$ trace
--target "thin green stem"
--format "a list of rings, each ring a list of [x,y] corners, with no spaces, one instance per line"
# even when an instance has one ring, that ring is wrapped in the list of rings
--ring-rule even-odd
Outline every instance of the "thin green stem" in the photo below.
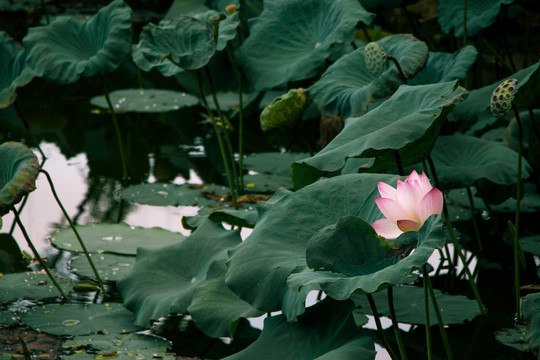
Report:
[[[406,356],[405,346],[403,342],[397,320],[395,312],[393,297],[393,287],[391,286],[387,288],[388,305],[393,326],[394,332],[398,346],[398,347],[402,360],[407,360],[407,354]]]
[[[428,360],[432,360],[431,343],[431,338],[429,308],[429,298],[428,294],[429,292],[428,286],[425,277],[428,276],[427,271],[427,267],[425,264],[423,267],[423,272],[424,276],[423,280],[424,300],[424,309],[426,329],[426,342],[427,354]]]
[[[476,220],[475,212],[475,208],[474,201],[470,187],[466,188],[470,206],[471,215],[471,219],[473,227],[479,250],[480,251],[484,250],[483,249],[482,242],[480,234]]]
[[[372,295],[370,294],[366,294],[366,296],[370,305],[379,336],[380,336],[383,342],[385,347],[389,354],[392,360],[397,360],[398,358],[395,352],[388,341],[388,340],[384,334],[384,331],[381,324],[379,314],[374,300]]]
[[[107,296],[103,283],[95,266],[86,247],[75,226],[67,212],[61,202],[58,196],[51,178],[49,173],[41,168],[40,172],[44,174],[46,177],[51,189],[51,191],[64,216],[68,222],[76,237],[93,271],[99,286],[104,296]]]
[[[429,275],[427,272],[426,266],[424,264],[423,273],[423,279],[427,285],[434,309],[438,323],[443,343],[446,353],[448,359],[451,360],[453,359],[453,355],[446,332],[444,325],[444,322],[442,318],[438,304]],[[428,326],[428,324],[425,325]]]
[[[110,100],[109,94],[104,84],[103,86],[104,94],[113,122],[115,130],[121,159],[123,174],[123,182],[128,182],[128,177],[127,164],[124,149],[120,128],[116,116],[114,109]]]
[[[28,245],[32,251],[35,257],[38,261],[43,269],[44,269],[46,273],[60,293],[64,300],[68,299],[67,295],[59,284],[47,265],[40,256],[35,247],[30,239],[26,230],[20,219],[19,215],[17,211],[13,205],[11,205],[10,209],[13,213],[15,217],[15,221],[16,221]]]
[[[522,195],[522,181],[521,177],[522,171],[522,158],[523,136],[523,127],[519,116],[519,112],[515,104],[512,101],[512,104],[518,126],[518,159],[517,180],[516,203],[516,207],[513,240],[514,262],[514,280],[515,290],[516,312],[516,318],[518,322],[521,318],[520,305],[520,281],[519,256],[521,252],[521,248],[519,236],[520,214],[520,203]]]
[[[508,71],[512,73],[514,72],[512,69],[506,62],[502,57],[489,43],[485,38],[481,37],[480,36],[480,40],[483,44],[492,54]]]
[[[443,210],[445,222],[447,230],[450,235],[455,250],[462,263],[463,263],[464,269],[468,277],[469,282],[475,298],[477,302],[481,314],[485,314],[485,309],[478,290],[473,277],[467,265],[467,260],[458,241],[452,225],[450,219],[446,202],[443,202]],[[440,188],[440,184],[431,156],[428,156],[427,159],[431,169],[437,188]]]
[[[238,185],[238,175],[236,167],[236,163],[234,157],[234,153],[228,132],[228,127],[229,123],[223,114],[220,108],[209,69],[206,66],[204,69],[207,77],[211,92],[211,95],[222,124],[224,138],[227,147],[232,169],[233,173],[234,182],[236,185],[236,191],[238,195],[241,191]]]
[[[227,157],[225,150],[221,133],[219,128],[216,122],[213,114],[208,104],[204,95],[202,84],[202,79],[201,75],[199,71],[195,71],[197,77],[200,96],[202,102],[209,116],[218,140],[218,145],[219,145],[225,169],[229,187],[231,194],[232,202],[235,209],[238,209],[238,205],[236,199],[236,193]]]
[[[392,61],[393,61],[397,68],[401,76],[404,83],[405,84],[407,84],[407,77],[404,73],[401,66],[400,65],[396,58],[395,58],[391,55],[387,55],[387,58]]]
[[[393,150],[393,153],[398,171],[398,172],[400,176],[404,176],[405,174],[400,157],[399,153],[397,150]]]
[[[13,104],[17,114],[21,120],[30,137],[30,138],[38,150],[40,154],[42,157],[42,161],[40,165],[42,167],[47,159],[44,153],[40,147],[39,143],[32,132],[31,132],[29,124],[20,108],[17,103],[16,100]]]

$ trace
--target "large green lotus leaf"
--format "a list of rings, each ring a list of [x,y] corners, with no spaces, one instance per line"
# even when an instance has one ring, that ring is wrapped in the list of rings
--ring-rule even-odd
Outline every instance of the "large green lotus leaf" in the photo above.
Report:
[[[215,261],[224,262],[230,249],[242,242],[238,231],[227,231],[221,225],[211,221],[206,221],[187,238],[180,243],[156,250],[139,249],[135,266],[128,276],[117,283],[117,287],[122,295],[126,307],[134,312],[136,316],[136,324],[143,326],[148,326],[151,320],[156,320],[171,313],[184,313],[191,303],[194,289],[206,281],[207,272],[211,264]]]
[[[27,64],[26,61],[26,54],[23,48],[17,42],[10,38],[8,34],[0,30],[0,108],[5,108],[15,101],[16,95],[16,89],[25,85],[31,81],[33,77],[33,72]]]
[[[425,325],[424,302],[424,288],[415,286],[395,286],[393,290],[393,294],[396,317],[399,322],[420,325]],[[480,314],[477,302],[461,295],[454,295],[446,294],[434,288],[435,294],[442,318],[445,325],[460,324],[471,320],[475,317]],[[373,294],[373,295],[379,314],[390,317],[390,313],[388,305],[388,298],[386,290]],[[371,308],[366,296],[360,295],[354,295],[351,297],[357,306],[361,306],[364,312],[371,314]],[[429,304],[429,313],[430,327],[438,324],[432,301],[430,299]]]
[[[136,331],[141,329],[133,325],[134,316],[131,312],[123,307],[122,304],[114,303],[108,304],[104,303],[102,304],[49,304],[34,308],[21,316],[21,321],[37,331],[41,331],[55,335],[69,335],[73,336],[86,335],[99,332],[107,333],[126,333]]]
[[[446,0],[439,2],[438,10],[438,20],[443,32],[448,34],[453,30],[456,37],[463,37],[464,27],[464,3],[467,3],[467,36],[475,36],[479,31],[488,27],[494,23],[502,5],[503,4],[511,4],[515,0],[478,0],[467,2],[460,0]]]
[[[186,70],[195,70],[201,68],[207,64],[215,53],[216,47],[212,26],[210,23],[187,16],[180,16],[172,20],[162,20],[159,25],[149,23],[140,35],[140,41],[133,49],[133,60],[142,70],[149,71],[153,68],[157,68],[164,76],[172,76]],[[166,57],[171,56],[172,61]]]
[[[436,139],[443,121],[448,113],[460,102],[466,97],[467,93],[456,87],[457,81],[443,83],[414,86],[402,85],[393,96],[375,109],[360,117],[348,119],[343,130],[321,151],[313,157],[294,162],[292,166],[293,172],[292,177],[293,185],[297,189],[316,180],[325,173],[339,170],[343,168],[347,158],[358,157],[376,159],[369,171],[381,171],[396,168],[395,157],[395,152],[398,152],[403,166],[411,165],[424,159],[429,153]]]
[[[207,335],[211,337],[234,337],[236,329],[241,318],[258,317],[264,314],[241,299],[226,286],[225,281],[225,277],[226,267],[225,262],[213,262],[209,269],[207,276],[207,280],[194,290],[191,304],[187,309],[197,327]]]
[[[25,273],[4,274],[0,279],[0,303],[10,302],[19,299],[39,299],[50,298],[59,296],[59,293],[46,274],[41,274],[29,272],[23,272]],[[62,278],[57,278],[57,280],[66,293],[72,290],[72,284],[70,280]]]
[[[491,97],[494,90],[505,80],[512,78],[518,79],[518,90],[515,96],[515,102],[518,107],[524,109],[529,107],[533,99],[538,97],[540,90],[540,81],[538,78],[540,75],[540,62],[537,63],[492,84],[478,89],[472,90],[466,100],[457,106],[449,117],[449,121],[459,122],[464,129],[470,129],[468,133],[472,134],[492,124],[496,121],[496,117],[490,112]]]
[[[116,281],[128,275],[135,263],[135,257],[131,256],[125,256],[110,254],[100,254],[94,253],[92,256],[92,260],[102,280],[112,281]],[[74,273],[81,277],[91,278],[95,278],[95,275],[85,256],[83,255],[79,255],[71,260],[70,265],[70,270]]]
[[[260,173],[269,174],[276,174],[291,177],[291,165],[294,161],[303,159],[310,155],[307,153],[293,153],[287,152],[283,153],[277,152],[266,152],[264,153],[256,153],[246,156],[243,162],[244,168]]]
[[[207,206],[216,205],[217,200],[213,199],[212,195],[225,195],[229,193],[229,189],[224,186],[208,184],[201,188],[199,185],[187,184],[180,185],[164,183],[152,183],[150,184],[142,184],[130,186],[121,191],[121,197],[125,200],[146,205],[169,206]]]
[[[62,347],[67,351],[73,351],[73,354],[61,356],[63,360],[96,360],[96,352],[104,354],[115,354],[114,359],[121,360],[148,359],[157,358],[165,360],[176,360],[176,355],[166,352],[170,345],[169,341],[155,336],[132,333],[127,335],[121,334],[97,334],[89,336],[79,336],[63,342]],[[102,357],[107,359],[107,356]]]
[[[467,73],[476,60],[478,52],[473,45],[468,45],[454,53],[436,52],[430,52],[425,67],[408,82],[411,85],[417,85],[451,81],[458,79],[463,79],[466,77]]]
[[[352,276],[370,274],[394,264],[400,259],[393,250],[389,242],[378,236],[371,225],[358,217],[349,215],[339,219],[337,223],[324,227],[314,234],[309,241],[306,250],[306,263],[313,270],[330,271],[345,274]]]
[[[334,44],[352,41],[355,28],[358,22],[370,23],[374,15],[365,11],[357,1],[351,0],[336,1],[332,0],[299,0],[283,1],[273,0],[264,2],[264,9],[260,16],[250,23],[250,35],[236,53],[236,58],[243,69],[252,86],[256,90],[265,90],[284,85],[288,82],[306,79],[315,75],[324,66],[325,60],[333,53],[331,48]]]
[[[231,15],[224,15],[215,10],[209,10],[209,11],[202,13],[195,14],[192,16],[202,21],[213,23],[214,22],[219,21],[218,30],[218,34],[216,46],[216,50],[219,51],[223,50],[227,46],[227,42],[235,38],[237,34],[236,30],[240,23],[238,11]],[[220,20],[220,16],[225,16],[224,18]]]
[[[288,319],[293,320],[304,311],[304,301],[308,291],[298,292],[289,288],[285,282],[290,273],[309,271],[306,261],[306,249],[310,238],[319,230],[335,223],[344,216],[355,215],[370,223],[380,218],[380,213],[375,203],[375,196],[378,195],[377,182],[382,181],[389,183],[397,183],[397,176],[374,174],[355,174],[339,176],[329,179],[323,179],[296,192],[281,189],[269,200],[258,204],[259,219],[251,235],[239,246],[232,251],[228,262],[227,285],[242,298],[257,308],[264,311],[274,311],[283,310]]]
[[[16,142],[7,142],[0,145],[0,159],[2,159],[0,166],[0,217],[6,214],[10,211],[10,207],[16,204],[26,195],[36,189],[35,182],[39,172],[40,167],[38,159],[34,154],[26,145]]]
[[[373,74],[367,69],[364,59],[364,45],[353,52],[342,57],[327,69],[319,81],[308,89],[309,94],[313,97],[314,101],[322,106],[326,112],[344,117],[359,116],[365,113],[369,104],[381,101],[391,96],[403,82],[397,67],[393,63],[379,76]],[[428,56],[428,50],[427,45],[410,35],[402,34],[396,34],[384,38],[375,42],[398,61],[407,79],[413,77],[426,63]]]
[[[146,228],[130,226],[124,223],[112,224],[104,224],[76,226],[77,230],[85,244],[88,252],[93,252],[104,253],[102,252],[130,255],[136,255],[138,247],[143,247],[149,249],[157,249],[177,243],[181,242],[183,235],[160,228]],[[70,251],[82,252],[82,249],[71,228],[65,228],[51,235],[51,244],[57,248]]]
[[[479,180],[487,180],[498,185],[511,185],[517,183],[517,169],[518,153],[503,144],[469,136],[455,135],[451,136],[440,136],[437,140],[431,154],[442,188],[451,189],[475,186]],[[522,166],[522,176],[525,180],[531,171],[530,167],[525,160]]]
[[[329,360],[333,359],[348,360],[360,360],[375,359],[374,342],[356,326],[352,315],[353,307],[351,302],[336,302],[329,298],[309,308],[296,322],[288,322],[284,315],[273,316],[265,319],[263,330],[259,338],[247,348],[224,359],[228,360],[237,360],[250,359],[271,360],[292,359],[299,360]]]
[[[198,227],[208,218],[213,221],[221,223],[222,222],[232,225],[242,227],[253,228],[257,222],[258,216],[257,211],[252,207],[244,207],[240,209],[236,209],[228,207],[213,207],[203,208],[194,216],[182,216],[182,225],[185,229],[194,230]]]
[[[525,297],[522,304],[522,308],[523,316],[527,323],[528,327],[528,339],[529,345],[531,350],[537,351],[540,346],[540,293],[535,293],[529,295]]]
[[[292,273],[287,280],[288,286],[301,292],[306,286],[310,290],[322,290],[329,296],[335,299],[342,300],[348,299],[354,293],[374,293],[390,286],[403,284],[411,282],[414,278],[411,274],[412,271],[425,265],[435,249],[441,248],[445,243],[445,238],[442,229],[441,217],[433,214],[424,224],[419,233],[403,233],[396,241],[406,240],[410,242],[416,237],[417,245],[413,252],[393,265],[389,265],[388,257],[377,256],[388,262],[385,267],[380,266],[378,271],[374,265],[368,266],[376,271],[356,276],[351,276],[340,273],[325,271],[308,271]]]
[[[151,89],[125,89],[114,91],[109,94],[112,106],[115,111],[136,112],[148,112],[152,113],[161,112],[173,111],[192,106],[199,104],[199,100],[194,96],[186,93],[169,90]],[[105,96],[97,96],[90,100],[91,104],[107,110],[108,106]]]
[[[99,11],[96,15],[85,21],[78,21],[72,18],[60,18],[46,26],[30,28],[27,35],[22,41],[27,51],[27,61],[34,71],[36,75],[57,83],[66,84],[72,83],[78,80],[80,76],[88,77],[107,73],[115,69],[124,61],[128,54],[131,41],[131,8],[121,0],[115,0]]]

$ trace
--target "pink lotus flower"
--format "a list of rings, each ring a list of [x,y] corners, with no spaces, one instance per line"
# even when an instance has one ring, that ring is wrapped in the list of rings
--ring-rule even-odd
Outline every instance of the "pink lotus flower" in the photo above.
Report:
[[[404,232],[411,231],[419,231],[428,217],[434,214],[441,214],[443,206],[443,195],[441,191],[431,186],[430,182],[424,172],[421,176],[414,170],[404,181],[398,180],[396,189],[386,183],[378,182],[378,187],[381,197],[376,197],[375,201],[381,212],[386,218],[375,221],[372,225],[378,235],[390,239],[395,239]]]

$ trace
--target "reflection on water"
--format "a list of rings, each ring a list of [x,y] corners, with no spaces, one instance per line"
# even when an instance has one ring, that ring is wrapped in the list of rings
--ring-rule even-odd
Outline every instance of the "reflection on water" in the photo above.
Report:
[[[181,221],[181,216],[197,214],[198,208],[194,207],[164,207],[133,204],[127,204],[120,201],[119,192],[121,188],[120,183],[114,179],[103,177],[88,177],[90,172],[86,155],[82,153],[68,159],[63,155],[57,145],[43,142],[41,147],[47,158],[43,168],[49,172],[54,183],[59,197],[67,211],[75,223],[81,225],[102,222],[115,222],[119,219],[132,226],[151,227],[160,227],[187,235],[189,231],[182,228]],[[47,256],[55,251],[49,244],[47,238],[55,229],[67,227],[68,224],[56,203],[44,175],[40,175],[36,183],[37,189],[30,194],[21,214],[22,220],[31,239],[42,256]],[[22,250],[30,251],[19,228],[15,226],[13,234]],[[9,232],[13,222],[13,215],[9,213],[3,217],[2,232]],[[193,183],[202,182],[192,170],[188,182]],[[176,177],[173,182],[179,184],[186,182],[183,177]],[[157,180],[151,174],[146,181],[151,182]]]

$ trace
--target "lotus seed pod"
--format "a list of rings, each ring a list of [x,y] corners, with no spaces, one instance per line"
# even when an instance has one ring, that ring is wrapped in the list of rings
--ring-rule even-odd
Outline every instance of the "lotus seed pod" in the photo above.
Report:
[[[364,60],[367,68],[370,73],[375,76],[379,76],[386,68],[388,56],[386,52],[380,45],[375,42],[370,42],[365,46],[364,51]]]
[[[274,99],[272,103],[264,108],[260,116],[261,130],[266,131],[275,128],[293,128],[301,119],[305,110],[311,104],[311,98],[308,96],[303,88],[291,89],[288,93]]]
[[[512,103],[514,99],[515,94],[517,91],[517,79],[508,79],[501,83],[493,92],[491,100],[491,109],[492,113],[496,116],[502,116],[507,114],[512,108]]]

